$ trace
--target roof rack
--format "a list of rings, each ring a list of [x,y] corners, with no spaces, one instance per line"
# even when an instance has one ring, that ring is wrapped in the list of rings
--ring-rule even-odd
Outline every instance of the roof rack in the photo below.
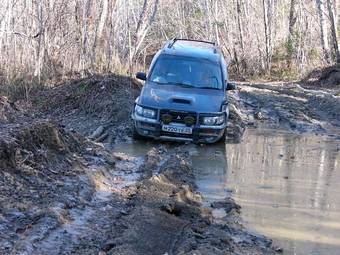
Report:
[[[176,42],[177,41],[185,41],[200,42],[204,43],[211,44],[214,46],[216,46],[216,43],[214,42],[206,41],[202,40],[186,39],[173,38],[170,43],[169,42],[168,48],[172,48],[173,46]]]

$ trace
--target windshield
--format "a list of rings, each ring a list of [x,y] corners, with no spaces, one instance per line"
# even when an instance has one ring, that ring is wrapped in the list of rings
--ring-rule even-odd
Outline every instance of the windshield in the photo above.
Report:
[[[161,84],[172,84],[186,87],[190,87],[206,89],[221,89],[223,88],[221,68],[218,64],[208,60],[197,59],[177,56],[163,55],[157,61],[150,76],[149,80]]]

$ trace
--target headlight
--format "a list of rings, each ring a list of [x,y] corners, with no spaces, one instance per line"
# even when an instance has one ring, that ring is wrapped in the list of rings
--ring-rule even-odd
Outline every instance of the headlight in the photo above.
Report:
[[[156,117],[156,111],[151,109],[144,108],[138,105],[136,105],[135,108],[135,113],[140,116],[147,118],[155,119]]]
[[[140,116],[143,116],[143,108],[141,106],[137,105],[135,107],[135,113]]]
[[[203,117],[203,124],[209,126],[220,125],[224,123],[224,115],[220,115],[222,116],[207,117]]]

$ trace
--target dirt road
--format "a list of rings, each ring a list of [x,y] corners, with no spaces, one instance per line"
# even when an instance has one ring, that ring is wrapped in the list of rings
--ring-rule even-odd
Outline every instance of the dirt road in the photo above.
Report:
[[[139,157],[130,157],[112,150],[112,144],[131,140],[131,123],[129,113],[135,97],[139,91],[139,85],[124,77],[104,76],[73,82],[37,94],[32,103],[1,101],[0,178],[0,254],[7,254],[272,254],[276,251],[268,238],[249,233],[243,226],[239,215],[240,207],[229,197],[208,207],[202,207],[202,198],[197,190],[190,155],[182,144],[155,143],[148,153]],[[331,91],[321,91],[307,90],[297,85],[260,84],[256,85],[243,84],[231,97],[231,118],[228,131],[229,142],[241,142],[244,129],[262,126],[289,129],[295,132],[319,132],[326,133],[339,139],[339,97]],[[227,212],[225,218],[217,220],[212,213],[213,207]]]

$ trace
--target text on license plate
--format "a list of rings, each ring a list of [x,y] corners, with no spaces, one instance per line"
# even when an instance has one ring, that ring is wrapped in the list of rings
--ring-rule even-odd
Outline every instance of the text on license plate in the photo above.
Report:
[[[163,125],[162,128],[163,131],[174,133],[187,134],[192,134],[192,128],[188,127],[184,127],[168,125]]]

